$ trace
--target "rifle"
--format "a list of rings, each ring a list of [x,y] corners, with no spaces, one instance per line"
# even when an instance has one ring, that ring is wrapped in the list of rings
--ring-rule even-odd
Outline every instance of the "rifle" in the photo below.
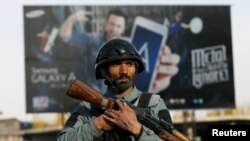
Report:
[[[137,117],[142,124],[152,130],[161,138],[168,141],[191,141],[191,140],[174,128],[172,124],[168,123],[162,119],[159,120],[153,117],[145,111],[125,100],[121,99],[120,100],[124,102],[132,108],[136,113]],[[104,107],[108,109],[116,107],[115,106],[115,100],[113,99],[104,97],[102,94],[86,84],[82,82],[77,79],[74,79],[71,84],[67,91],[66,95],[70,96],[70,97],[89,102],[100,107]]]

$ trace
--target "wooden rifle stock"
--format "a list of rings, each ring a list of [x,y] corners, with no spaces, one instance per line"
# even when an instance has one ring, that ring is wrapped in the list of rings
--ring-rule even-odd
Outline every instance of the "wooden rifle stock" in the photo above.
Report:
[[[159,135],[159,137],[167,141],[184,141],[186,140],[181,140],[174,136],[170,133],[167,131],[163,129],[162,129],[158,135]]]
[[[103,97],[102,94],[86,84],[82,82],[77,79],[74,79],[69,88],[66,94],[67,95],[73,98],[74,98],[85,101],[89,102],[96,105],[100,107],[113,108],[114,106],[114,100]]]
[[[182,141],[192,141],[188,138],[183,134],[177,130],[175,129],[173,129],[172,132],[172,134],[176,136],[176,137]]]
[[[102,94],[86,84],[82,82],[77,79],[74,79],[71,84],[66,94],[67,95],[73,98],[74,98],[95,104],[96,106],[103,107],[110,109],[110,108],[114,108],[115,104],[114,99],[110,99],[103,96],[102,95]],[[190,140],[178,131],[175,129],[173,129],[171,133],[166,130],[162,129],[158,135],[163,139],[167,141],[192,141]],[[133,108],[132,106],[131,108]]]

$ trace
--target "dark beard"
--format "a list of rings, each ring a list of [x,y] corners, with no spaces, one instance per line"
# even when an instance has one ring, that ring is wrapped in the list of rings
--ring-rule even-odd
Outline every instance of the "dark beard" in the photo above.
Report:
[[[122,92],[129,88],[129,87],[133,85],[133,81],[131,80],[124,82],[120,82],[120,83],[116,81],[114,81],[115,86],[114,84],[114,86],[117,88],[118,92]]]
[[[128,75],[122,75],[118,77],[113,79],[113,81],[107,85],[111,88],[111,89],[117,93],[121,93],[125,91],[127,89],[134,84],[134,75],[131,79]],[[122,81],[120,80],[124,78],[128,79],[126,81]]]

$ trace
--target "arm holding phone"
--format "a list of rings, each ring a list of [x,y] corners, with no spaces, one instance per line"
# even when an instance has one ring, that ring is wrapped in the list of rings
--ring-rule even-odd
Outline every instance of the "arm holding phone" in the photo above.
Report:
[[[92,13],[91,12],[82,10],[80,10],[68,16],[67,18],[62,25],[60,29],[60,30],[59,34],[62,39],[66,41],[67,40],[71,38],[73,30],[73,27],[76,22],[86,22],[90,19],[87,17],[92,15]]]

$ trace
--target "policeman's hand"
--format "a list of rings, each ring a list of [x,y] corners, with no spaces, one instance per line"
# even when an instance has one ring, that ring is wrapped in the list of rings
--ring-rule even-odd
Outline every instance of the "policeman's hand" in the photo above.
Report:
[[[94,119],[94,124],[96,128],[96,130],[100,132],[101,131],[111,131],[113,128],[113,124],[109,121],[104,118],[104,114],[103,114],[99,116]]]
[[[180,56],[177,54],[171,53],[169,46],[164,46],[166,47],[163,47],[160,53],[159,64],[157,67],[157,71],[156,78],[153,84],[152,92],[155,93],[157,93],[165,89],[170,85],[170,81],[172,77],[176,75],[178,72],[178,68],[177,64],[178,64],[180,60]]]
[[[129,107],[126,103],[123,103],[119,100],[114,101],[116,102],[119,108],[119,110],[110,109],[105,111],[105,115],[104,118],[111,122],[122,129],[126,130],[132,133],[133,135],[138,136],[140,133],[140,129],[141,131],[142,126],[138,120],[137,119],[135,111]]]

